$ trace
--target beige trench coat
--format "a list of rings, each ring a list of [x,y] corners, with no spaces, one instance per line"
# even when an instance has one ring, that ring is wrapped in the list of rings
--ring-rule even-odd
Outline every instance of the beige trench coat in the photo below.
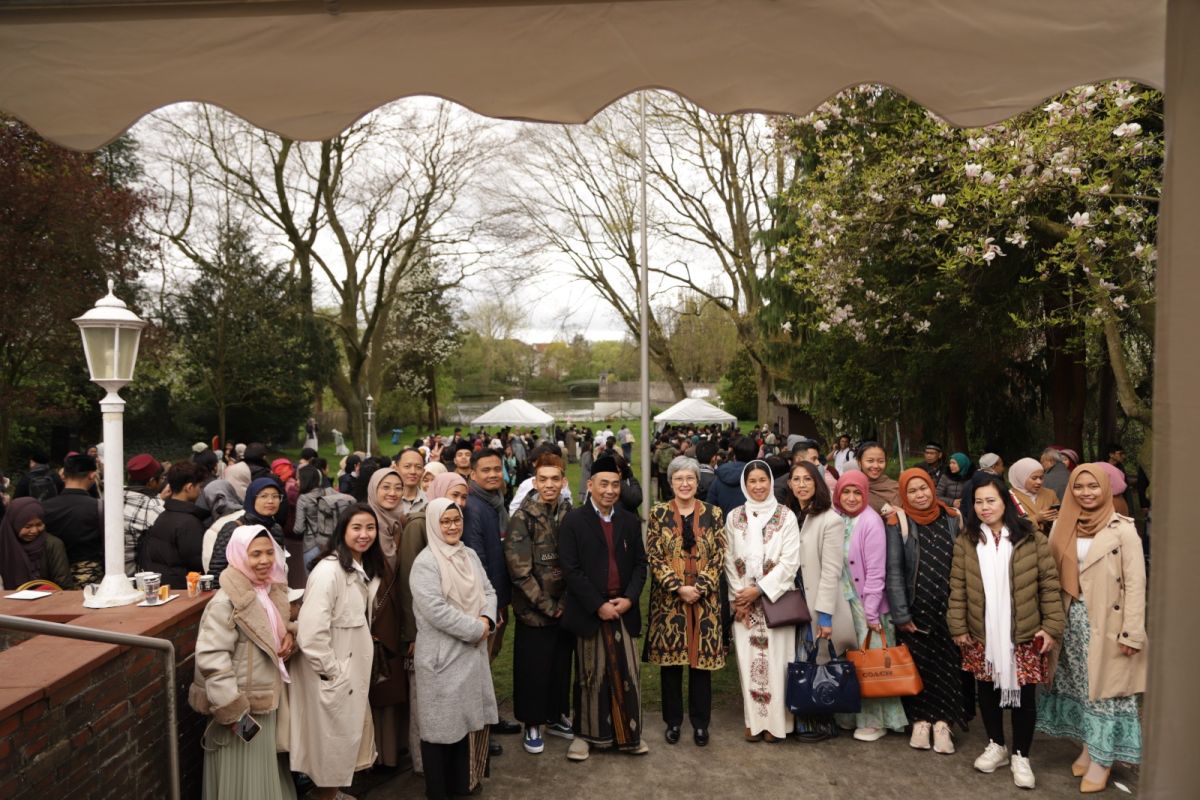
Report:
[[[1087,656],[1089,701],[1144,693],[1147,680],[1145,616],[1146,582],[1143,548],[1132,519],[1118,514],[1113,517],[1108,526],[1096,535],[1085,559],[1080,565],[1080,581],[1081,593],[1088,612],[1091,640]],[[1134,656],[1125,656],[1120,650],[1121,643],[1138,650]],[[1064,607],[1069,610],[1072,596],[1063,593]],[[1061,534],[1057,526],[1050,536]]]
[[[833,509],[818,514],[806,516],[800,532],[800,572],[802,576],[806,601],[811,615],[815,638],[818,611],[832,614],[833,641],[834,649],[839,653],[859,646],[850,607],[841,586],[841,578],[845,562],[845,544],[843,519]],[[827,651],[823,646],[818,651],[823,662],[827,656]]]
[[[354,772],[372,766],[376,753],[368,699],[373,653],[369,614],[379,583],[378,576],[368,583],[360,572],[344,570],[334,555],[321,560],[309,575],[298,622],[297,646],[300,652],[291,661],[291,770],[307,774],[318,787],[343,787],[351,784]]]

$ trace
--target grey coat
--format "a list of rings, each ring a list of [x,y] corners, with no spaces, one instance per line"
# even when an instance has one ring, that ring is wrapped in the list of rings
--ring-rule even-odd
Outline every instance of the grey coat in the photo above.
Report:
[[[449,603],[442,591],[440,572],[432,551],[426,547],[414,560],[409,578],[417,630],[414,660],[420,738],[431,743],[452,744],[489,724],[498,723],[498,712],[489,662],[488,639],[480,642],[481,622]],[[484,587],[486,599],[485,616],[495,621],[497,612],[496,593],[488,580],[476,553],[468,548],[477,577]]]

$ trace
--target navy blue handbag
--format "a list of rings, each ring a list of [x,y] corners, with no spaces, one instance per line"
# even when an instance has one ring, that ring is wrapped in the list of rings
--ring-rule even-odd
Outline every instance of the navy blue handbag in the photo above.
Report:
[[[825,639],[830,658],[825,664],[817,664],[818,643],[806,642],[804,646],[804,659],[788,663],[785,703],[791,713],[803,716],[838,713],[858,713],[861,709],[861,693],[854,665],[847,660],[838,658],[829,639]]]

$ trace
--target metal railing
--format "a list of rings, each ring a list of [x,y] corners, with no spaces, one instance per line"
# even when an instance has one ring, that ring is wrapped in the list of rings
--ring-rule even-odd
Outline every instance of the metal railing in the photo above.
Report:
[[[169,797],[173,800],[180,800],[180,769],[177,730],[176,679],[175,648],[169,640],[138,635],[88,628],[67,624],[0,614],[0,629],[9,629],[30,633],[157,650],[163,653],[164,659],[167,700],[167,736],[170,778]]]

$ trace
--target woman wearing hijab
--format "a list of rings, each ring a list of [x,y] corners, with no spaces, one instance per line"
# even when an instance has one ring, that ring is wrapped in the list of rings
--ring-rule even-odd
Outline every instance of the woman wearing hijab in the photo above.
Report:
[[[376,652],[375,678],[369,690],[376,745],[381,765],[393,768],[399,764],[407,725],[407,709],[401,707],[408,702],[408,643],[402,635],[402,621],[405,616],[403,582],[400,553],[403,540],[406,518],[403,512],[405,485],[402,474],[394,467],[383,467],[371,474],[368,483],[367,499],[379,523],[378,535],[384,566],[372,613],[371,636],[380,646]],[[416,494],[423,507],[424,495]],[[416,489],[415,479],[412,488]]]
[[[29,496],[12,500],[0,522],[0,575],[4,587],[14,589],[30,581],[39,579],[52,582],[64,590],[74,588],[74,581],[63,542],[47,531],[43,521],[44,511],[40,501]]]
[[[296,791],[286,762],[279,758],[279,752],[287,750],[288,731],[276,729],[281,715],[286,721],[289,701],[286,685],[292,681],[286,662],[295,649],[294,624],[289,622],[289,608],[283,550],[263,525],[237,526],[227,543],[226,556],[229,566],[221,574],[220,587],[203,612],[196,641],[194,681],[189,691],[189,703],[197,712],[213,717],[204,732],[203,799],[208,800],[294,800]]]
[[[1103,464],[1084,464],[1072,471],[1060,515],[1049,541],[1059,573],[1067,612],[1067,624],[1050,691],[1042,696],[1036,728],[1052,735],[1069,737],[1083,743],[1083,750],[1072,765],[1072,774],[1081,777],[1080,791],[1087,794],[1105,789],[1113,761],[1139,764],[1141,752],[1140,697],[1146,686],[1145,571],[1141,542],[1132,521],[1113,510],[1113,493]]]
[[[887,554],[887,539],[882,517],[869,505],[870,483],[865,464],[862,471],[851,471],[839,478],[833,500],[834,508],[842,515],[844,560],[840,586],[849,603],[857,641],[860,648],[872,631],[871,649],[883,647],[882,636],[891,642],[895,640],[885,589]],[[840,723],[855,726],[854,739],[869,742],[884,738],[888,729],[902,732],[908,723],[900,698],[863,698],[861,712],[855,715],[837,715]],[[864,449],[859,460],[872,458],[872,453]]]
[[[860,446],[857,456],[861,471],[866,475],[869,481],[869,493],[868,502],[871,508],[879,514],[887,513],[899,505],[899,486],[897,481],[886,475],[887,456],[883,446],[876,442],[866,442]]]
[[[496,595],[475,552],[462,544],[463,516],[457,505],[445,497],[430,500],[425,513],[427,546],[415,559],[410,578],[418,634],[414,656],[417,691],[421,698],[419,721],[427,798],[431,800],[467,795],[471,791],[470,734],[482,731],[499,720],[490,669],[487,640],[496,623]]]
[[[239,527],[249,525],[260,525],[267,529],[277,543],[283,544],[283,531],[277,520],[284,503],[283,489],[276,478],[272,477],[254,479],[246,491],[242,515],[237,519],[227,522],[217,535],[212,551],[208,572],[218,579],[221,573],[227,567],[226,548],[232,534]]]
[[[966,498],[964,527],[955,542],[947,620],[950,633],[961,650],[963,669],[975,674],[978,702],[989,743],[974,763],[975,770],[988,774],[1009,763],[1016,787],[1032,789],[1036,783],[1029,759],[1036,719],[1036,686],[1044,680],[1044,657],[1063,634],[1064,616],[1057,570],[1047,539],[1019,514],[1010,492],[998,475],[978,474]],[[1003,724],[1003,708],[1011,710],[1013,734],[1013,753],[1006,748]]]
[[[1048,533],[1059,514],[1058,505],[1060,500],[1053,490],[1044,487],[1044,468],[1038,460],[1027,457],[1015,462],[1009,470],[1009,480],[1017,502],[1033,525],[1044,533]]]
[[[924,685],[920,694],[902,699],[906,714],[913,724],[910,747],[946,754],[953,754],[952,725],[965,726],[960,654],[950,635],[946,620],[955,540],[961,527],[960,513],[936,499],[934,481],[926,469],[915,466],[900,475],[900,509],[887,520],[887,572],[886,585],[890,616],[902,640],[910,649]]]
[[[765,461],[755,460],[748,463],[742,472],[741,487],[746,502],[731,511],[725,527],[726,548],[725,567],[730,601],[734,615],[733,634],[743,700],[746,741],[773,741],[783,740],[793,728],[794,721],[785,704],[786,667],[795,656],[796,629],[792,626],[767,628],[763,608],[763,600],[777,601],[787,590],[793,589],[800,562],[800,534],[795,515],[775,499],[771,470]]]
[[[951,455],[947,463],[947,468],[937,482],[936,493],[939,501],[952,508],[959,509],[961,505],[971,471],[971,460],[967,455],[961,452],[956,452]]]
[[[350,800],[338,787],[350,785],[354,772],[371,767],[376,758],[372,719],[367,705],[372,672],[373,650],[370,629],[372,611],[385,566],[378,539],[376,517],[368,504],[353,504],[344,511],[330,541],[310,573],[298,619],[297,644],[301,656],[294,665],[291,716],[291,769],[306,774],[318,788],[311,793],[315,800]]]
[[[1123,516],[1130,516],[1129,506],[1124,495],[1127,489],[1127,479],[1123,470],[1110,462],[1098,462],[1097,465],[1107,473],[1115,512]]]
[[[445,474],[447,471],[445,464],[439,460],[431,460],[425,465],[421,480],[420,487],[427,497],[433,497],[430,493],[430,486],[432,482],[438,475]]]
[[[399,594],[400,614],[399,636],[403,644],[405,656],[404,666],[408,681],[408,728],[407,739],[415,773],[420,774],[423,770],[420,741],[419,707],[413,660],[417,631],[411,587],[411,573],[415,560],[426,547],[426,508],[421,509],[409,516],[401,537],[398,555],[398,581],[396,590]],[[465,479],[456,472],[447,472],[443,465],[442,471],[437,472],[425,491],[427,501],[439,498],[449,498],[461,511],[465,508],[468,487]]]
[[[851,609],[841,584],[844,561],[844,540],[842,519],[832,506],[832,495],[817,466],[806,460],[793,464],[788,480],[787,505],[796,516],[800,527],[800,581],[811,613],[816,618],[798,632],[797,661],[807,657],[807,644],[821,638],[830,639],[837,654],[858,646]],[[818,741],[837,735],[837,727],[832,714],[796,717],[796,731],[801,741]],[[817,661],[828,660],[827,648],[819,648]]]

